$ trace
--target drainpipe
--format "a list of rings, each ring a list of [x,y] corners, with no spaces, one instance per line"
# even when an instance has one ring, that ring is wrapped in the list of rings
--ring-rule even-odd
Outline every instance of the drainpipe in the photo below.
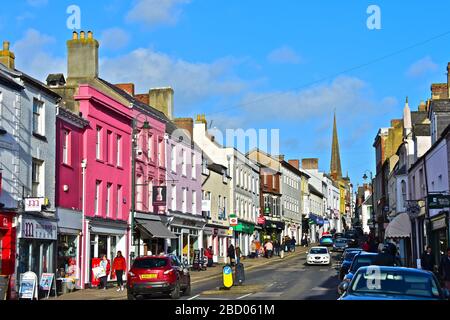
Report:
[[[85,190],[86,174],[87,160],[83,159],[81,163],[82,173],[82,224],[81,229],[82,239],[81,244],[82,246],[80,264],[79,262],[80,270],[81,289],[85,289],[86,275],[88,271],[87,265],[88,265],[86,254],[87,245],[86,241],[87,235],[88,230],[85,225],[86,224],[85,217]],[[84,261],[84,266],[83,270],[80,269]]]

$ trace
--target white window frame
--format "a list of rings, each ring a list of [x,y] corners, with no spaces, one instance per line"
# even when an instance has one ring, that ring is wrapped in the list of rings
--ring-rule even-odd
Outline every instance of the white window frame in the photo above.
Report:
[[[192,206],[191,210],[192,214],[196,214],[197,212],[197,203],[196,199],[197,195],[195,190],[193,190],[192,193]]]
[[[63,163],[67,165],[71,164],[70,163],[69,158],[69,149],[70,141],[69,143],[70,137],[70,130],[66,129],[63,129]]]
[[[101,190],[101,186],[102,182],[100,180],[96,180],[95,192],[94,197],[94,213],[96,216],[100,215],[100,210],[99,212],[100,205],[99,207],[100,201],[99,201]]]
[[[171,193],[171,204],[172,210],[176,211],[177,210],[176,191],[176,186],[172,186]]]
[[[183,147],[182,150],[182,174],[185,178],[187,175],[187,154],[185,149]]]
[[[33,133],[43,136],[45,136],[45,111],[44,102],[34,97],[33,102],[33,114],[32,123]],[[37,120],[36,122],[35,118],[37,114]],[[37,107],[35,110],[35,106]]]
[[[175,173],[177,172],[176,159],[176,149],[177,149],[176,145],[172,144],[171,147],[171,170],[174,174]]]
[[[99,126],[96,126],[96,159],[98,160],[102,160],[102,136],[103,128]]]
[[[44,165],[44,161],[39,159],[33,159],[32,162],[32,196],[35,197],[40,197],[44,196],[45,169]]]
[[[149,212],[153,212],[154,211],[153,204],[153,180],[152,178],[148,178],[148,199],[147,208]]]
[[[119,167],[123,166],[122,165],[122,136],[117,134],[116,137],[116,165]]]
[[[153,160],[153,135],[151,134],[148,135],[147,146],[147,157],[150,162],[154,161]]]
[[[109,217],[110,217],[113,210],[111,210],[111,193],[113,186],[113,184],[111,183],[107,183],[106,196],[106,216]]]
[[[123,189],[122,185],[117,185],[117,189],[116,212],[116,217],[114,218],[118,218],[120,215],[122,208]]]
[[[182,188],[182,212],[185,213],[187,212],[187,190],[186,188]]]
[[[193,180],[197,179],[196,161],[196,157],[195,153],[191,153],[191,175]]]

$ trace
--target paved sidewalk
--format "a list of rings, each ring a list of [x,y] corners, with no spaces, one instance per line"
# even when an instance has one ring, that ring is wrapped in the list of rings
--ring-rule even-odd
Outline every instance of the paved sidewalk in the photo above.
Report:
[[[115,284],[111,283],[107,290],[97,289],[91,289],[79,290],[56,297],[49,298],[49,300],[122,300],[127,299],[127,290],[117,292],[116,289]],[[204,271],[191,271],[191,284],[193,285],[213,279],[220,278],[222,275],[222,268],[225,264],[219,264],[214,267],[208,269]],[[248,258],[242,259],[241,261],[244,265],[246,271],[251,270],[266,265],[274,263],[281,260],[277,255],[269,259],[261,257],[252,259]],[[283,260],[290,259],[302,254],[306,252],[308,248],[297,246],[295,252],[291,253],[285,253]]]

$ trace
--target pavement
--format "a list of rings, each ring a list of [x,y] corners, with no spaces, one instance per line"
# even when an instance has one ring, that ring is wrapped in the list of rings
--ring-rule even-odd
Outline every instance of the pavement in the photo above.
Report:
[[[220,290],[222,279],[222,263],[204,271],[191,271],[191,278],[192,294],[188,297],[182,297],[183,300],[204,299],[243,299],[247,297],[262,299],[281,299],[293,297],[300,297],[299,288],[303,287],[305,291],[309,291],[315,287],[316,293],[325,293],[323,286],[331,287],[336,292],[337,283],[321,283],[328,281],[327,275],[333,274],[334,267],[304,266],[307,248],[298,246],[295,252],[286,253],[283,259],[277,256],[268,259],[263,257],[252,259],[248,258],[240,260],[245,266],[246,281],[243,286],[237,286],[228,291]],[[91,289],[79,290],[56,297],[49,298],[49,300],[127,300],[127,290],[117,292],[115,284],[110,283],[107,290]],[[313,286],[314,279],[319,277],[320,286]]]

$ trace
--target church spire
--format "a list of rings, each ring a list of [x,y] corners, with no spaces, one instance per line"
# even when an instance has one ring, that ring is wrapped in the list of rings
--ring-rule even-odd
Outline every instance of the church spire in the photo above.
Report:
[[[332,150],[331,159],[330,170],[330,174],[334,180],[338,180],[338,179],[342,178],[342,174],[340,156],[338,137],[337,131],[336,120],[336,113],[334,113],[333,135],[332,142]]]

